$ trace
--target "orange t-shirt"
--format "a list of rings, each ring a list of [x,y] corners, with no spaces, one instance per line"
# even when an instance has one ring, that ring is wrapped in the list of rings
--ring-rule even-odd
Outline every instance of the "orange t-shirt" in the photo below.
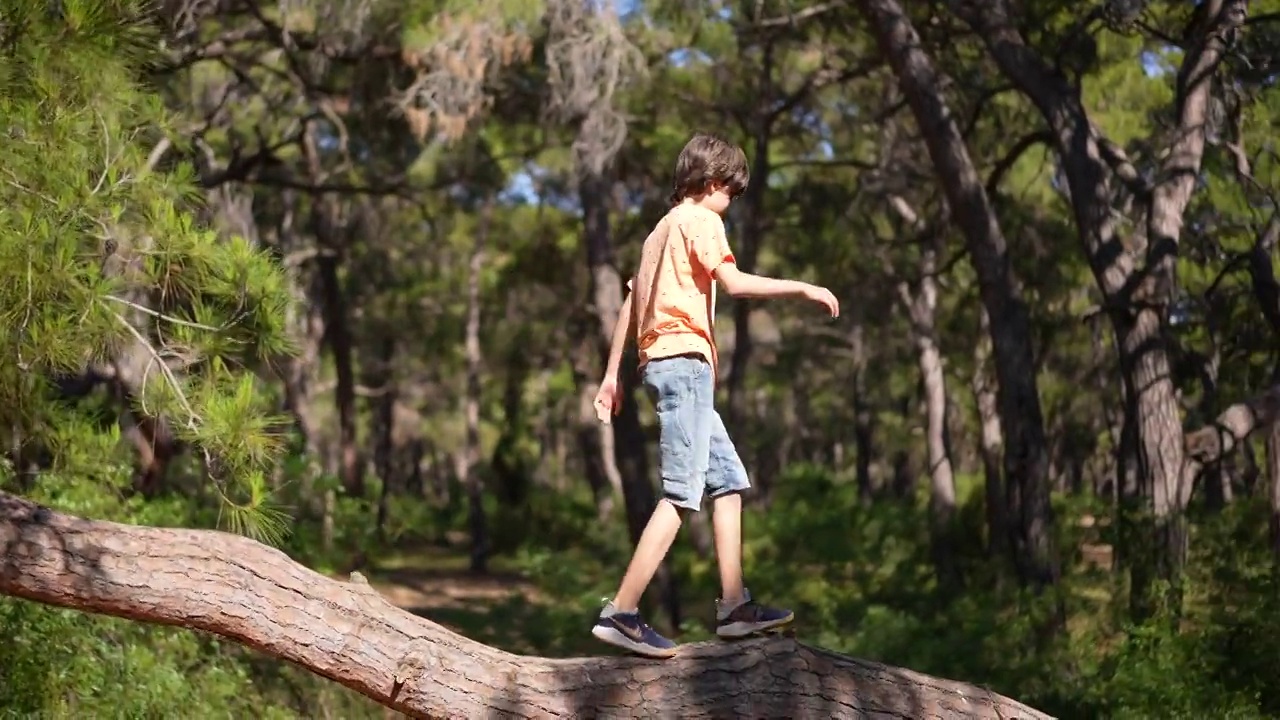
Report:
[[[713,211],[688,202],[674,207],[655,227],[645,241],[638,271],[627,287],[632,289],[636,336],[641,367],[651,360],[691,353],[702,354],[716,372],[718,359],[713,330],[716,292],[714,274],[723,262],[736,262],[727,240],[722,218]]]

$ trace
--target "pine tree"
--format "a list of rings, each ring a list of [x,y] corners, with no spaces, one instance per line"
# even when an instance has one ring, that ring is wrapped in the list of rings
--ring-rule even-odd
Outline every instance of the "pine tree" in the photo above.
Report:
[[[12,429],[15,444],[38,449],[50,459],[51,477],[94,477],[119,443],[119,429],[78,405],[59,399],[59,384],[98,367],[111,367],[134,383],[130,411],[137,417],[163,419],[177,441],[193,449],[224,501],[229,529],[273,540],[284,530],[283,515],[267,506],[268,474],[284,438],[283,424],[264,403],[254,370],[290,351],[283,326],[289,298],[285,277],[272,258],[242,238],[222,238],[195,219],[198,200],[190,170],[179,164],[161,173],[156,165],[172,147],[164,108],[142,79],[160,44],[146,3],[135,0],[9,0],[0,11],[0,231],[0,428]]]

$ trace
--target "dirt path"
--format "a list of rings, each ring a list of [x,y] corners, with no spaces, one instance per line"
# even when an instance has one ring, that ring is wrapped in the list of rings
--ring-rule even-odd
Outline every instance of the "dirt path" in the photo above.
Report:
[[[587,633],[577,632],[580,621],[571,610],[567,622],[565,610],[541,592],[533,582],[517,573],[499,567],[487,574],[474,574],[467,569],[465,556],[448,550],[430,549],[384,559],[373,567],[362,570],[371,586],[395,606],[444,626],[473,640],[520,654],[561,655],[579,650]]]
[[[483,607],[489,607],[513,600],[523,600],[530,603],[544,602],[536,587],[526,579],[511,573],[498,573],[479,575],[464,571],[411,569],[380,571],[370,579],[370,584],[393,604],[406,610],[424,615],[440,610],[473,611]]]

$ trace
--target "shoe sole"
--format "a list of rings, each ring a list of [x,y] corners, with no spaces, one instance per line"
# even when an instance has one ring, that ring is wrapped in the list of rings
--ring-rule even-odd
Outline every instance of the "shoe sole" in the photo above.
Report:
[[[785,618],[766,624],[733,623],[716,629],[716,633],[720,638],[728,640],[739,639],[761,634],[767,634],[787,629],[794,620],[794,613]]]
[[[614,646],[645,657],[657,659],[667,659],[672,657],[677,653],[678,647],[667,649],[657,648],[634,641],[616,629],[598,625],[593,627],[592,633],[598,640]]]

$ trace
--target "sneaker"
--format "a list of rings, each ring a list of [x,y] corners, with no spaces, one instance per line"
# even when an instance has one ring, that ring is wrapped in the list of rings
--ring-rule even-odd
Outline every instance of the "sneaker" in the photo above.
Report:
[[[716,632],[719,637],[729,639],[740,638],[786,625],[794,620],[794,613],[789,610],[773,608],[755,602],[748,592],[744,591],[744,602],[735,606],[727,606],[717,599],[717,625]]]
[[[606,643],[643,656],[655,658],[670,658],[677,653],[677,644],[661,635],[644,622],[638,612],[627,613],[619,612],[610,602],[601,614],[592,630],[592,634],[598,639]]]

